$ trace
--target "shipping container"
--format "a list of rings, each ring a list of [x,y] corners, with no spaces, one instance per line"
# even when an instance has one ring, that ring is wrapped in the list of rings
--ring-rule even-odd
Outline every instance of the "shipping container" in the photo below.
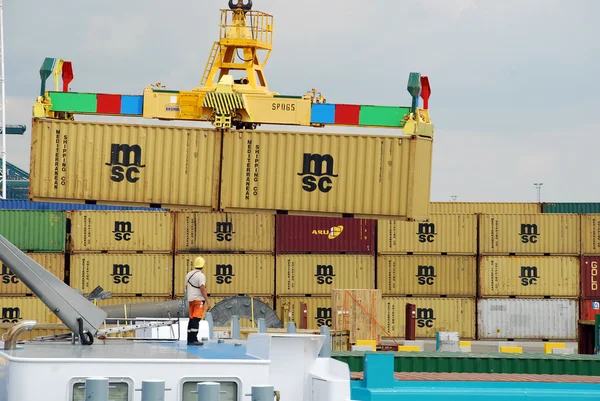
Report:
[[[536,214],[542,212],[540,203],[494,202],[430,202],[430,213],[435,214],[450,214],[454,213],[461,214]]]
[[[382,295],[438,296],[463,297],[475,297],[477,288],[476,267],[477,260],[475,256],[408,255],[386,255],[377,257],[377,288],[382,290]]]
[[[581,253],[584,255],[600,255],[600,214],[581,215],[581,236],[582,248]]]
[[[0,234],[22,251],[27,252],[64,252],[66,241],[66,213],[55,211],[32,211],[10,210],[0,210]]]
[[[458,332],[461,339],[475,339],[475,298],[445,298],[397,297],[383,297],[382,324],[389,335],[394,338],[405,338],[405,324],[406,304],[414,304],[416,308],[416,338],[435,338],[437,332]],[[389,338],[385,332],[380,331],[382,340]]]
[[[274,252],[275,230],[275,217],[272,215],[256,213],[252,214],[232,213],[216,213],[182,212],[176,214],[175,250],[179,253],[194,252],[221,252],[228,251],[241,252],[270,253]]]
[[[411,222],[392,220],[379,220],[377,224],[378,230],[377,250],[379,254],[456,254],[475,255],[477,251],[477,216],[466,214],[446,214],[444,215],[431,215],[428,222]]]
[[[52,323],[55,316],[38,297],[0,297],[0,323],[18,323],[23,320],[35,320],[41,323]]]
[[[325,254],[321,255],[278,255],[276,259],[276,295],[331,295],[332,289],[375,289],[375,257],[367,255],[346,255]]]
[[[580,255],[580,216],[567,214],[540,214],[518,215],[502,215],[480,215],[480,243],[480,253],[489,255],[498,254],[547,255]]]
[[[172,295],[173,273],[173,260],[172,255],[154,254],[72,254],[70,262],[70,286],[81,291],[85,294],[90,293],[96,286],[100,286],[107,292],[111,292],[113,296],[135,296],[139,294],[146,296],[168,296]]]
[[[600,297],[596,297],[595,299],[582,299],[580,307],[581,307],[581,315],[579,319],[589,321],[595,321],[595,316],[600,314]]]
[[[542,203],[542,213],[551,213],[549,214],[557,213],[580,214],[600,214],[600,203],[570,203],[567,202],[563,203]]]
[[[25,285],[2,261],[2,255],[0,255],[0,265],[1,269],[0,282],[0,296],[20,296],[33,294],[32,290]],[[26,255],[34,261],[39,264],[54,276],[64,281],[65,269],[65,255],[62,253],[27,253]]]
[[[331,296],[306,297],[298,297],[278,296],[276,302],[277,314],[285,328],[287,322],[294,322],[297,329],[306,329],[315,330],[324,325],[332,329],[332,300]]]
[[[478,299],[478,339],[485,340],[517,339],[522,340],[577,340],[578,301],[567,299]]]
[[[105,306],[114,305],[124,305],[140,303],[163,302],[171,300],[171,296],[120,296],[115,294],[110,298],[101,300],[93,301],[97,306],[101,308]]]
[[[598,285],[600,281],[599,272],[600,256],[583,256],[581,259],[581,296],[584,298],[596,298],[600,299],[600,289]]]
[[[181,127],[85,122],[44,119],[33,119],[30,167],[30,200],[79,203],[91,201],[121,205],[203,209],[212,210],[216,205],[220,160],[221,135],[219,130]]]
[[[274,213],[285,210],[291,214],[318,214],[339,217],[349,214],[355,217],[376,218],[384,217],[401,219],[410,218],[427,219],[430,189],[432,139],[420,137],[309,133],[305,132],[272,132],[251,130],[231,132],[224,136],[220,201],[222,211],[249,210]]]
[[[276,215],[276,254],[331,253],[373,254],[375,250],[375,220],[365,219],[320,217],[304,216]]]
[[[173,246],[174,219],[172,213],[168,212],[122,211],[76,211],[70,213],[71,228],[70,243],[70,251],[75,252],[94,252],[105,251],[118,253],[129,252],[142,252],[165,253],[172,252]]]
[[[479,280],[481,297],[530,297],[577,298],[579,294],[580,266],[579,257],[559,256],[483,256],[480,260]]]
[[[193,263],[197,256],[202,256],[206,263],[202,271],[206,278],[206,287],[208,295],[225,295],[250,294],[263,295],[274,294],[274,256],[266,254],[180,254],[175,256],[175,296],[180,297],[184,295],[185,285],[185,277],[188,272],[194,269]]]
[[[101,205],[53,202],[34,202],[26,200],[8,199],[0,199],[0,210],[45,210],[62,211],[85,210],[121,210],[126,211],[130,210],[153,211],[169,211],[166,209],[162,209],[143,207],[133,207],[119,206]]]

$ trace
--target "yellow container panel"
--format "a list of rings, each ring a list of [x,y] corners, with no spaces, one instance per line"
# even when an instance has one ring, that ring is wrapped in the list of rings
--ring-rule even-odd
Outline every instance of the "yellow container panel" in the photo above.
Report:
[[[1,271],[0,280],[0,296],[9,296],[33,294],[32,290],[27,287],[4,263],[0,263]],[[46,269],[49,272],[61,280],[64,280],[65,269],[65,255],[62,253],[27,253],[26,255]],[[0,262],[2,258],[0,254]]]
[[[172,292],[173,274],[173,260],[172,255],[153,254],[72,254],[71,258],[70,271],[70,287],[80,290],[85,294],[90,292],[97,286],[101,286],[105,291],[110,292],[115,296],[135,296],[139,294],[146,296],[170,296]]]
[[[176,214],[176,224],[175,247],[176,252],[229,251],[260,252],[273,252],[275,236],[275,216],[266,214],[218,213],[182,212]]]
[[[378,220],[378,254],[404,254],[408,253],[421,254],[462,254],[475,255],[477,251],[477,216],[466,214],[447,214],[443,215],[431,215],[428,222],[411,222],[392,220]]]
[[[449,214],[453,213],[464,214],[533,214],[541,213],[541,203],[494,202],[430,202],[430,213],[435,214]]]
[[[276,263],[276,277],[277,282],[276,291],[277,295],[331,295],[332,289],[342,289],[346,288],[359,289],[375,289],[375,260],[373,256],[365,255],[349,255],[319,254],[317,255],[287,255],[277,256]]]
[[[113,297],[103,300],[99,300],[95,302],[97,306],[101,307],[103,306],[114,305],[129,304],[138,303],[161,302],[171,300],[171,296],[123,296],[113,295]]]
[[[600,255],[600,214],[585,214],[581,216],[581,221],[582,229],[581,227],[582,245],[582,254],[587,255]]]
[[[384,311],[383,316],[385,330],[394,338],[405,337],[405,312],[406,304],[410,303],[416,305],[416,338],[435,338],[438,331],[447,332],[458,332],[461,339],[475,339],[475,298],[425,298],[383,297],[383,307]],[[386,333],[381,332],[382,339],[387,338]]]
[[[580,255],[580,216],[575,214],[548,214],[506,215],[480,215],[480,254],[502,254],[545,255]]]
[[[179,297],[184,295],[185,285],[185,277],[188,272],[194,269],[193,264],[196,257],[201,256],[205,259],[206,263],[202,271],[206,277],[207,294],[212,295],[258,294],[274,294],[274,256],[265,254],[181,254],[175,256],[175,295]]]
[[[0,323],[17,323],[23,320],[36,320],[40,323],[52,323],[54,315],[38,297],[0,297]]]
[[[341,215],[345,213],[363,217],[426,218],[429,203],[432,141],[421,137],[412,137],[330,134],[297,132],[237,131],[224,135],[220,206],[223,211],[250,210],[274,213],[278,210],[285,210],[292,214],[306,214]]]
[[[480,297],[503,297],[507,296],[526,297],[536,297],[577,298],[579,294],[580,272],[579,257],[557,256],[483,256],[480,261]]]
[[[172,208],[193,208],[211,210],[216,204],[220,163],[221,133],[215,130],[181,127],[105,123],[41,119],[33,119],[29,191],[31,199],[43,201],[81,202],[92,200],[103,203],[158,205]]]
[[[310,118],[312,105],[311,100],[307,99],[277,98],[266,97],[261,95],[244,95],[246,110],[252,122],[261,122],[268,121],[274,124],[280,124],[301,125],[306,126],[310,125]]]
[[[382,295],[442,296],[460,296],[475,297],[477,288],[476,270],[477,256],[404,255],[380,255],[377,260],[378,280],[377,288],[382,290]]]
[[[277,314],[285,327],[287,322],[295,322],[297,329],[309,329],[314,330],[319,328],[320,326],[325,325],[332,328],[332,300],[331,296],[311,297],[281,297],[277,296]],[[305,304],[306,309],[303,309]]]
[[[70,249],[74,252],[93,252],[97,251],[128,252],[137,252],[141,251],[159,253],[167,253],[172,251],[174,226],[172,213],[166,212],[124,211],[89,211],[83,210],[70,212],[71,226],[71,234]]]

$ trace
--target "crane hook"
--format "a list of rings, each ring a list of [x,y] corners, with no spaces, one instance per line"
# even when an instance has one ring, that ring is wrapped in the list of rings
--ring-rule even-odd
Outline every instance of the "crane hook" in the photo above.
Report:
[[[232,10],[241,9],[245,11],[247,11],[251,10],[252,6],[252,0],[248,0],[246,5],[243,2],[243,0],[238,0],[236,5],[233,0],[229,0],[229,8]]]

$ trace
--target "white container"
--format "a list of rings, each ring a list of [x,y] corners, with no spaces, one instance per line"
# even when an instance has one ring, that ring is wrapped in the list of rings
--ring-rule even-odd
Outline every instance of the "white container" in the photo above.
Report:
[[[478,338],[482,340],[497,339],[515,339],[540,340],[544,339],[561,340],[577,340],[577,328],[578,306],[577,300],[557,299],[480,299],[477,303],[478,315]]]

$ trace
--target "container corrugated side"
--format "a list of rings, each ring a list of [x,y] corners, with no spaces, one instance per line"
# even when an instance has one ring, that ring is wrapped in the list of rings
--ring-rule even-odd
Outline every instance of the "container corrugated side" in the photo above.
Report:
[[[392,220],[378,220],[378,241],[377,250],[379,254],[456,254],[475,255],[477,251],[477,216],[466,214],[431,215],[428,222],[411,222]]]
[[[188,272],[194,269],[193,263],[197,256],[202,256],[206,262],[202,271],[206,278],[206,287],[208,295],[223,295],[252,294],[261,295],[274,293],[274,256],[266,254],[180,254],[175,256],[175,296],[183,296],[185,288],[185,277]]]
[[[139,294],[146,296],[170,296],[172,292],[173,274],[173,262],[172,255],[158,254],[72,254],[70,262],[70,287],[80,290],[86,294],[90,292],[97,286],[101,286],[105,291],[110,292],[115,296],[135,296]]]
[[[430,213],[435,214],[449,214],[453,213],[460,214],[535,214],[543,212],[542,211],[540,203],[497,202],[430,202]]]
[[[180,127],[87,122],[42,119],[33,119],[29,193],[31,200],[77,203],[91,200],[100,203],[127,205],[151,205],[160,207],[201,209],[212,210],[216,205],[219,183],[221,133],[217,130]]]
[[[0,254],[0,296],[19,296],[33,294],[32,290],[27,287],[7,266],[2,263],[2,257]],[[65,254],[61,253],[27,253],[26,255],[34,261],[38,263],[50,273],[64,282],[65,268]]]
[[[97,252],[101,251],[116,252],[140,252],[167,253],[172,252],[174,226],[172,213],[168,212],[122,211],[76,211],[70,213],[71,226],[70,247],[71,252]]]
[[[599,286],[600,278],[599,274],[600,272],[600,256],[583,256],[581,259],[581,296],[584,298],[595,298],[600,299],[600,290]]]
[[[279,255],[276,259],[276,295],[331,295],[332,289],[375,289],[375,257],[368,255],[346,255],[325,254],[321,255]]]
[[[475,298],[450,298],[400,297],[382,297],[382,315],[383,322],[380,322],[391,336],[396,338],[405,336],[405,315],[407,303],[414,304],[416,308],[416,338],[435,338],[438,331],[447,332],[458,332],[461,339],[475,339]],[[382,339],[388,338],[384,331],[380,332]]]
[[[481,215],[479,236],[480,240],[480,253],[489,255],[498,254],[545,255],[580,255],[580,231],[581,223],[579,215],[565,214],[499,215]]]
[[[248,210],[270,212],[287,211],[291,214],[326,215],[340,217],[344,214],[351,214],[355,217],[373,218],[383,216],[398,218],[426,218],[429,204],[431,169],[432,140],[416,136],[411,137],[310,133],[304,132],[273,132],[252,130],[232,132],[224,135],[223,150],[220,207],[223,211]]]
[[[558,213],[581,214],[600,214],[600,203],[588,203],[584,202],[578,203],[572,203],[567,202],[563,203],[542,203],[542,213]]]
[[[600,255],[600,214],[581,215],[581,236],[582,248],[581,253],[584,255]]]
[[[274,251],[275,233],[275,216],[261,213],[246,214],[242,213],[212,213],[190,212],[181,212],[176,214],[175,250],[179,253],[208,251],[213,252],[235,251],[240,252],[259,252],[270,253]]]
[[[520,339],[525,340],[577,340],[578,300],[556,299],[478,299],[478,338],[482,340]]]
[[[592,299],[582,299],[580,307],[581,307],[580,318],[582,320],[589,320],[594,321],[596,315],[600,314],[600,297],[596,297]]]
[[[520,297],[532,297],[577,298],[579,294],[580,271],[580,262],[578,257],[560,256],[482,256],[480,261],[479,281],[480,285],[480,296],[492,298],[513,296]]]
[[[308,297],[298,297],[278,296],[276,302],[277,314],[285,328],[287,322],[294,322],[297,329],[309,329],[314,330],[324,325],[330,328],[332,327],[332,300],[331,296]]]
[[[100,300],[95,301],[96,305],[100,307],[112,305],[125,305],[139,303],[162,302],[171,300],[171,296],[121,296],[114,294],[111,298]]]
[[[53,323],[54,321],[53,317],[55,316],[38,297],[0,297],[0,323],[17,323],[23,320],[36,320],[41,323]]]
[[[340,253],[371,254],[375,253],[375,220],[367,219],[337,218],[325,217],[276,215],[276,254],[328,253]]]
[[[0,210],[0,234],[22,251],[29,252],[64,252],[66,245],[66,213],[58,211],[32,211],[10,210]]]
[[[477,288],[476,266],[477,262],[476,256],[451,256],[429,255],[380,255],[377,260],[377,288],[382,290],[383,295],[439,296],[462,297],[475,297]]]

